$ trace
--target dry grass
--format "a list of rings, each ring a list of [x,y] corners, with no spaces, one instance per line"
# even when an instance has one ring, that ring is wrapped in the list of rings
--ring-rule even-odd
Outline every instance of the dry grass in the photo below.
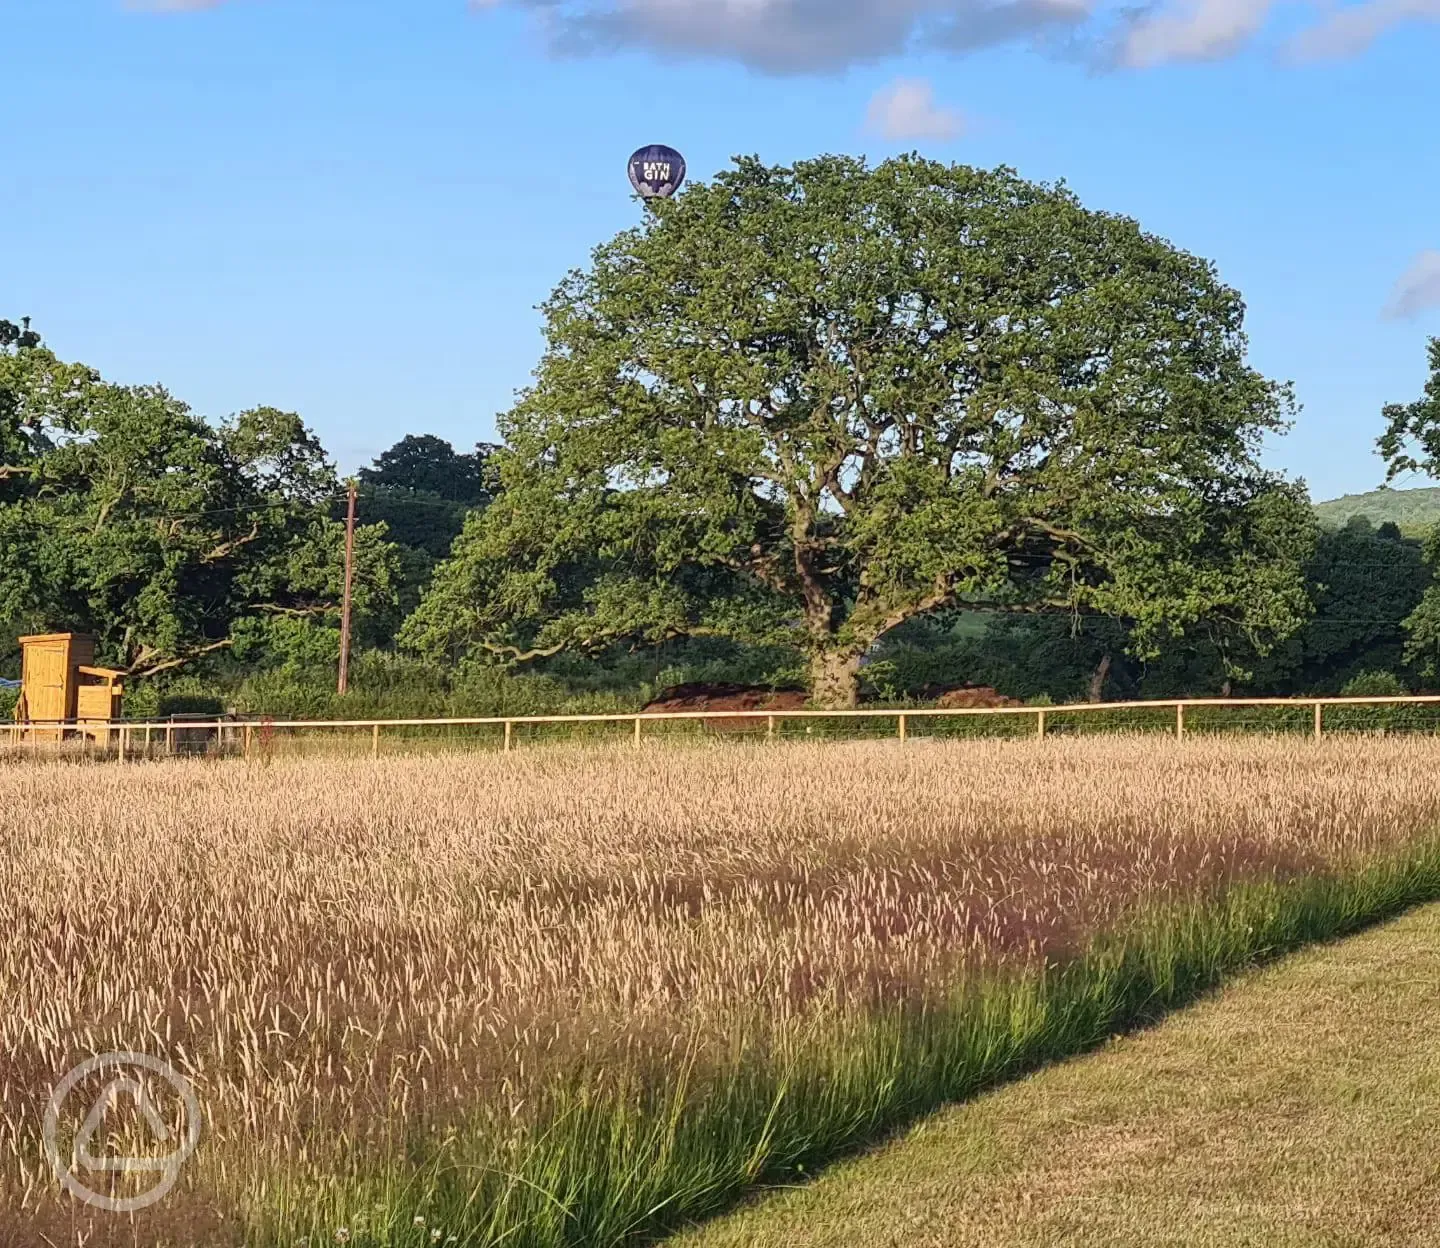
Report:
[[[223,1236],[292,1201],[345,1210],[345,1185],[420,1155],[447,1132],[504,1132],[527,1121],[551,1080],[577,1068],[672,1074],[886,1002],[931,1000],[980,971],[1065,955],[1154,899],[1203,896],[1238,880],[1340,871],[1428,837],[1440,819],[1429,741],[1169,742],[1105,739],[1068,742],[738,747],[678,751],[605,749],[367,762],[0,767],[0,1225],[20,1242],[87,1234],[89,1244]],[[40,1107],[58,1075],[78,1060],[112,1049],[164,1054],[198,1086],[207,1133],[176,1194],[134,1222],[89,1217],[57,1193],[38,1146]]]

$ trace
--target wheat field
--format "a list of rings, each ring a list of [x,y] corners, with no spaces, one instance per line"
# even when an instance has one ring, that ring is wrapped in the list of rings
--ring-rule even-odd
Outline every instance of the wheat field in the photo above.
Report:
[[[619,1241],[654,1224],[593,1211],[592,1171],[645,1150],[657,1106],[744,1119],[734,1088],[842,1042],[913,1033],[873,1030],[875,1019],[939,1018],[968,986],[1045,974],[1169,904],[1216,905],[1238,886],[1349,878],[1433,846],[1440,815],[1433,740],[1187,740],[1104,738],[1046,742],[867,743],[577,749],[372,761],[172,762],[125,767],[29,762],[0,770],[0,1243],[558,1244]],[[193,1082],[203,1111],[203,1140],[169,1197],[135,1215],[97,1213],[60,1191],[42,1151],[39,1122],[51,1087],[76,1062],[116,1049],[161,1056]],[[744,1153],[738,1174],[703,1173],[675,1215],[770,1174],[793,1102],[768,1084],[763,1140],[705,1141]],[[606,1187],[654,1205],[680,1165],[672,1123],[663,1160]],[[840,1115],[849,1092],[831,1072],[822,1098]],[[798,1133],[786,1157],[811,1156]]]

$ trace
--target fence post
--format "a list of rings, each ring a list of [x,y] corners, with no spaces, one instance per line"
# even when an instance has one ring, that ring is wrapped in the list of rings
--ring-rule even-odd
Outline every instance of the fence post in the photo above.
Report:
[[[244,727],[244,756],[247,762],[252,758],[252,733],[253,729],[251,723],[246,723]]]
[[[775,735],[776,723],[775,716],[772,714],[767,717],[767,741],[773,741]]]
[[[504,724],[504,753],[510,753],[512,748],[513,721],[506,720]]]
[[[144,727],[144,751],[147,761],[150,755],[151,739],[151,726],[147,723]]]
[[[641,745],[642,729],[643,722],[641,717],[637,716],[634,723],[634,747],[639,749]]]
[[[1177,703],[1176,712],[1176,733],[1177,739],[1183,739],[1185,732],[1185,703]]]
[[[898,739],[902,744],[906,742],[907,738],[907,716],[903,713],[898,716]]]
[[[1037,714],[1037,736],[1040,740],[1045,738],[1047,725],[1045,709],[1041,708]]]
[[[1314,706],[1314,737],[1318,740],[1323,737],[1323,702],[1317,701]]]
[[[118,740],[118,761],[123,764],[126,760],[128,731],[128,728],[123,725],[119,727],[117,734]]]
[[[380,734],[380,724],[373,725],[372,742],[372,758],[377,760],[379,756]]]

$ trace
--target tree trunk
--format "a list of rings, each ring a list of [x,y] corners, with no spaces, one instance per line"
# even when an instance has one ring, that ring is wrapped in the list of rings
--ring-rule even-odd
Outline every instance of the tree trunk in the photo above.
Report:
[[[852,652],[821,651],[813,656],[810,663],[811,700],[816,706],[828,709],[848,709],[856,706],[859,699],[860,654]]]
[[[1112,664],[1112,658],[1110,654],[1106,653],[1093,673],[1089,684],[1088,699],[1091,704],[1102,702],[1104,689]]]

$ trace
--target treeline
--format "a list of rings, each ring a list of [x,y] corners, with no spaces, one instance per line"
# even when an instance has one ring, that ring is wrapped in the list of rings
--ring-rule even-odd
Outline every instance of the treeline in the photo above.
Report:
[[[930,621],[898,635],[867,672],[879,697],[902,698],[964,681],[990,685],[1014,697],[1071,701],[1251,694],[1280,696],[1337,694],[1384,695],[1421,691],[1436,677],[1436,598],[1431,586],[1438,553],[1434,542],[1403,535],[1393,522],[1376,526],[1357,516],[1341,529],[1319,531],[1303,572],[1312,610],[1303,625],[1264,656],[1253,657],[1243,675],[1228,669],[1219,650],[1205,641],[1174,640],[1151,659],[1140,661],[1127,654],[1125,629],[1120,622],[1093,618],[1072,620],[1061,617],[970,617],[950,626]]]
[[[343,573],[345,486],[315,435],[296,414],[260,406],[219,422],[207,421],[162,387],[109,383],[95,369],[61,360],[27,323],[0,320],[0,677],[19,678],[19,635],[76,629],[96,635],[98,661],[129,672],[127,714],[224,708],[312,715],[334,713]],[[411,434],[359,471],[353,614],[354,656],[348,714],[363,705],[395,714],[506,707],[519,711],[628,704],[640,688],[664,674],[656,656],[620,655],[599,661],[552,661],[542,674],[402,652],[401,629],[470,514],[485,508],[498,487],[491,444],[461,454],[439,437]],[[770,674],[728,654],[686,669]],[[0,686],[0,714],[12,709],[16,692]]]
[[[131,671],[129,713],[230,708],[279,714],[329,715],[341,710],[334,688],[343,561],[344,487],[314,434],[293,414],[262,407],[210,424],[160,387],[120,386],[53,355],[28,328],[0,321],[0,675],[18,675],[18,634],[76,628],[98,636],[102,660]],[[1339,530],[1318,530],[1303,571],[1310,607],[1304,624],[1238,677],[1220,646],[1203,632],[1142,660],[1132,656],[1125,622],[1092,614],[1034,614],[951,609],[908,622],[867,655],[861,676],[867,698],[901,703],[969,682],[1028,699],[1136,698],[1247,692],[1282,694],[1401,692],[1425,687],[1440,659],[1440,595],[1432,585],[1440,545],[1358,517]],[[799,648],[704,637],[677,637],[585,655],[560,653],[520,665],[484,652],[439,656],[401,645],[405,626],[471,516],[483,512],[502,490],[494,444],[461,454],[439,437],[409,434],[359,473],[352,687],[345,713],[423,714],[597,710],[631,707],[660,687],[694,680],[803,685],[806,659]]]
[[[1240,693],[1401,692],[1440,678],[1440,535],[1421,541],[1388,524],[1322,531],[1303,486],[1263,466],[1259,450],[1296,412],[1292,390],[1249,367],[1242,300],[1206,263],[1115,215],[1088,211],[1065,189],[909,156],[874,167],[843,156],[780,167],[744,158],[597,248],[590,265],[567,276],[544,307],[547,345],[530,386],[498,420],[501,442],[460,452],[436,436],[408,435],[359,473],[352,680],[344,714],[448,714],[632,708],[661,686],[698,679],[804,687],[821,706],[921,699],[963,683],[1051,701]],[[130,714],[182,708],[319,716],[335,714],[345,489],[322,446],[298,415],[263,406],[210,422],[161,387],[121,385],[55,355],[26,323],[0,322],[0,648],[0,673],[15,673],[14,636],[70,628],[95,634],[102,661],[126,671]],[[1440,471],[1440,340],[1423,397],[1384,408],[1377,444],[1391,474]]]

